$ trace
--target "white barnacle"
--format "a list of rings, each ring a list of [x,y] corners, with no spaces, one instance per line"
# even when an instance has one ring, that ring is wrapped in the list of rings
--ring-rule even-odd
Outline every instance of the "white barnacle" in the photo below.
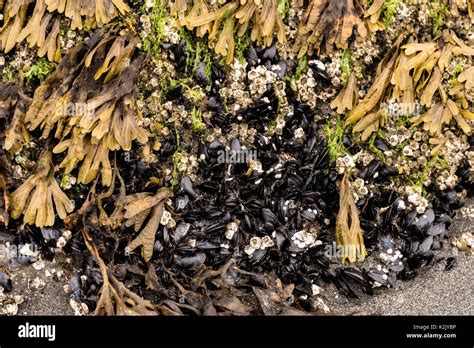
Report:
[[[246,245],[244,248],[244,252],[248,255],[250,256],[254,253],[255,249],[251,246],[250,245]]]
[[[225,235],[226,239],[231,240],[236,232],[237,232],[238,228],[238,227],[237,223],[233,222],[231,222],[226,226],[226,230]]]
[[[303,231],[296,232],[291,238],[296,245],[300,248],[303,249],[315,246],[316,245],[321,244],[321,241],[317,241],[316,238],[316,234],[314,233],[309,233],[303,230]]]
[[[160,222],[161,224],[165,226],[168,225],[169,222],[171,218],[171,213],[164,209],[163,212]]]
[[[274,243],[270,236],[264,236],[261,241],[262,241],[262,248],[269,248],[275,245],[274,244]]]
[[[301,139],[305,136],[305,132],[304,132],[303,128],[299,127],[301,128],[297,128],[294,132],[294,136],[296,140]]]
[[[313,296],[316,295],[320,294],[322,292],[322,288],[316,285],[317,284],[312,284],[312,292]]]
[[[262,245],[262,241],[261,238],[257,237],[252,237],[249,242],[249,245],[254,249],[260,249]]]

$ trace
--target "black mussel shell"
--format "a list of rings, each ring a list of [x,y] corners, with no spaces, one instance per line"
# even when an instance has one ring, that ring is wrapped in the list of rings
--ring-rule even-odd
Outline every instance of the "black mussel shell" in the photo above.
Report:
[[[206,254],[202,253],[196,253],[196,254],[188,256],[184,256],[174,255],[174,256],[173,260],[175,265],[180,268],[189,269],[194,269],[203,264],[206,260]]]
[[[434,224],[427,230],[427,234],[434,236],[436,236],[446,232],[446,227],[445,223],[439,223],[439,222]]]
[[[189,195],[192,199],[196,199],[197,195],[197,194],[194,189],[193,184],[191,180],[188,176],[186,176],[182,178],[180,186],[183,191]]]
[[[181,223],[181,224],[177,226],[173,234],[172,238],[174,242],[174,244],[176,244],[184,238],[185,238],[188,233],[190,229],[191,225],[190,223]]]
[[[59,230],[52,228],[41,228],[41,233],[44,239],[48,241],[53,240],[51,241],[56,241],[61,236],[61,232]]]
[[[69,296],[75,300],[79,300],[81,298],[82,292],[81,278],[77,275],[73,275],[70,279],[68,284]]]
[[[387,285],[388,283],[388,276],[385,272],[377,270],[370,270],[368,273],[368,275],[373,281],[378,283],[382,285]]]

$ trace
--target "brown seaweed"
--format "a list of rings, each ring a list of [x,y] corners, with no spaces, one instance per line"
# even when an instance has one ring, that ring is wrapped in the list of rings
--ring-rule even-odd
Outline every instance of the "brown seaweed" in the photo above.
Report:
[[[52,154],[50,149],[46,148],[41,153],[36,167],[32,175],[18,188],[10,195],[10,214],[12,218],[17,219],[23,214],[23,220],[25,224],[35,225],[38,227],[53,226],[55,221],[55,212],[61,220],[74,210],[74,204],[62,191],[54,176],[54,170],[52,162]]]
[[[256,0],[242,1],[240,0],[228,1],[216,9],[211,10],[205,0],[200,0],[194,1],[194,5],[191,7],[186,0],[180,0],[175,2],[171,9],[171,14],[178,16],[180,25],[185,26],[189,29],[196,29],[196,33],[198,37],[202,37],[207,34],[210,41],[217,39],[215,46],[215,52],[225,57],[228,64],[233,61],[235,45],[235,35],[242,37],[248,32],[252,41],[258,42],[265,46],[272,46],[275,35],[280,43],[284,43],[286,39],[285,29],[282,17],[278,11],[277,0]]]
[[[307,8],[298,32],[295,45],[295,50],[300,57],[307,53],[311,55],[314,51],[318,52],[322,50],[329,53],[333,51],[334,46],[340,49],[344,49],[348,47],[349,40],[355,30],[357,40],[363,40],[367,35],[367,29],[364,22],[361,18],[360,12],[357,10],[353,0],[332,1],[324,0],[311,0]]]
[[[343,264],[346,259],[353,263],[359,260],[363,260],[367,254],[364,243],[363,234],[360,224],[358,212],[354,200],[349,180],[350,174],[346,173],[343,178],[340,185],[340,206],[336,221],[336,243],[342,250],[341,256]]]
[[[460,73],[456,81],[450,81],[453,86],[447,93],[441,81],[443,74],[453,58],[459,55],[470,57],[474,56],[474,48],[467,46],[453,31],[447,30],[443,33],[443,40],[438,40],[420,43],[411,38],[407,44],[401,45],[403,35],[398,39],[396,43],[378,66],[376,78],[364,99],[355,106],[349,113],[345,121],[346,125],[356,123],[353,131],[361,134],[361,138],[365,140],[382,126],[389,115],[387,110],[382,106],[383,102],[394,103],[400,103],[407,106],[407,114],[413,114],[416,102],[428,109],[425,113],[411,119],[414,126],[423,124],[423,129],[438,137],[441,133],[444,125],[448,125],[453,118],[458,125],[465,133],[469,133],[471,129],[468,120],[473,119],[465,93],[472,87],[472,67]],[[341,102],[337,98],[332,105],[336,106]]]
[[[31,105],[25,117],[25,122],[30,130],[42,129],[42,138],[46,139],[54,130],[54,136],[61,141],[52,149],[54,153],[68,152],[59,166],[69,173],[82,162],[77,180],[85,184],[90,183],[101,172],[103,185],[110,186],[112,177],[112,171],[109,159],[109,151],[124,150],[129,151],[134,140],[144,143],[148,138],[147,132],[137,124],[136,98],[137,94],[135,83],[143,58],[135,55],[138,40],[130,34],[118,35],[114,28],[100,30],[87,41],[78,45],[60,62],[55,72],[50,75],[36,91]]]
[[[90,28],[101,27],[107,24],[118,15],[127,13],[131,10],[123,0],[89,0],[85,1],[75,0],[6,0],[3,7],[3,25],[0,29],[0,47],[6,54],[18,44],[26,40],[30,48],[37,47],[39,57],[45,56],[51,61],[60,61],[61,55],[59,37],[60,32],[61,14],[65,15],[70,21],[71,29],[83,29],[84,25]]]

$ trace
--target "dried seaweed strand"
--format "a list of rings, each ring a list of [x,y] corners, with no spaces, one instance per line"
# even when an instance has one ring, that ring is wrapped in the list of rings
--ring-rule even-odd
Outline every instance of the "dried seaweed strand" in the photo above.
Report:
[[[340,206],[336,221],[336,244],[340,247],[342,260],[343,264],[347,260],[352,263],[365,259],[367,252],[364,245],[363,234],[360,224],[357,208],[353,196],[349,180],[350,174],[346,173],[343,178],[340,185]]]

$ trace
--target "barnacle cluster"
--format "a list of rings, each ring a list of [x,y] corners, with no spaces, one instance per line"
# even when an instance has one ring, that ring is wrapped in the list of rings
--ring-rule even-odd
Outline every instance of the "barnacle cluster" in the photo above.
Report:
[[[263,250],[267,248],[271,248],[274,244],[273,240],[268,236],[264,236],[263,238],[257,237],[253,237],[249,240],[249,244],[244,247],[244,251],[247,255],[251,255],[257,250],[261,249]]]
[[[259,42],[266,46],[270,46],[274,41],[275,35],[280,43],[284,43],[286,39],[285,33],[285,29],[282,17],[278,10],[278,4],[276,0],[239,0],[219,1],[218,4],[211,5],[212,1],[204,0],[194,1],[192,6],[190,0],[176,0],[171,7],[171,14],[177,16],[180,25],[185,26],[190,30],[195,29],[197,37],[204,37],[207,33],[210,41],[217,39],[214,48],[215,52],[225,57],[228,65],[233,61],[235,46],[235,33],[239,37],[243,37],[248,34],[252,41]]]
[[[315,88],[317,85],[317,75],[315,74],[313,69],[309,68],[306,73],[299,77],[296,82],[296,88],[298,93],[298,97],[301,101],[306,103],[313,108],[315,108],[317,104],[318,98],[318,94]]]
[[[234,98],[235,102],[233,112],[237,112],[241,109],[246,107],[250,105],[252,101],[250,93],[246,91],[246,87],[245,83],[247,75],[246,70],[248,64],[246,62],[242,63],[236,59],[232,62],[231,67],[232,69],[229,76],[228,83],[219,90],[220,95],[224,98]]]
[[[277,114],[275,120],[275,128],[268,130],[270,134],[274,132],[280,135],[285,125],[286,120],[291,116],[293,112],[290,106],[288,101],[288,97],[285,90],[285,84],[281,81],[277,81],[274,85],[275,94],[278,100],[278,109]]]
[[[96,26],[100,27],[108,23],[120,13],[125,14],[130,10],[127,4],[121,0],[90,0],[86,1],[72,0],[8,0],[0,2],[0,12],[3,8],[3,23],[0,27],[0,48],[7,53],[13,49],[16,45],[26,40],[30,48],[38,47],[38,57],[46,56],[51,61],[60,61],[61,55],[59,36],[61,27],[61,18],[60,14],[64,14],[70,21],[71,29],[81,29],[85,26],[89,28]]]

